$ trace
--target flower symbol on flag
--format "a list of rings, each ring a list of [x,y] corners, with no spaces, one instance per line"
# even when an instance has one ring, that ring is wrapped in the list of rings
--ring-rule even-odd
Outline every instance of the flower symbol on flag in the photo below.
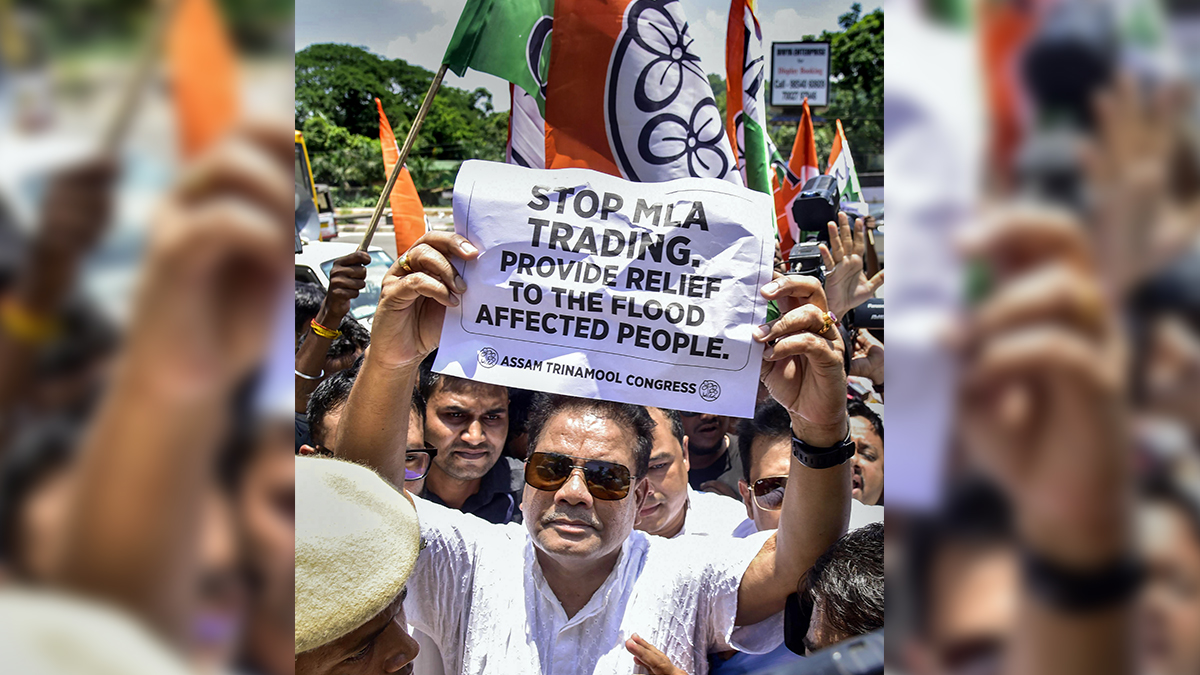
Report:
[[[670,164],[682,158],[686,158],[689,175],[700,177],[719,177],[724,175],[729,167],[728,156],[721,144],[725,136],[715,100],[710,97],[701,100],[692,111],[690,118],[686,120],[674,113],[666,112],[653,117],[642,129],[638,139],[638,151],[642,158],[651,164],[660,165]]]
[[[687,22],[681,24],[663,7],[650,4],[637,12],[631,35],[634,43],[653,57],[638,76],[634,93],[635,104],[643,111],[652,112],[665,108],[678,96],[683,87],[688,72],[707,82],[699,57],[689,50],[694,39],[689,36]]]

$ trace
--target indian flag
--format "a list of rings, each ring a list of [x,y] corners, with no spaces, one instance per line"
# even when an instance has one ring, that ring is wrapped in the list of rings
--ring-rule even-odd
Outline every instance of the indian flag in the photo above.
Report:
[[[768,193],[772,192],[769,159],[774,148],[766,131],[765,116],[764,81],[765,63],[761,29],[756,17],[756,0],[732,0],[728,20],[726,41],[727,131],[730,138],[736,141],[734,147],[738,167],[745,185],[755,190]]]
[[[832,144],[827,173],[836,177],[841,197],[840,210],[863,217],[868,216],[868,207],[863,197],[861,188],[848,142],[845,136],[841,122],[839,118],[836,122],[836,135]]]
[[[802,113],[788,164],[779,181],[779,188],[774,192],[778,228],[783,252],[786,257],[791,248],[799,240],[799,229],[792,213],[792,204],[807,180],[820,175],[811,113],[806,97],[802,103]]]

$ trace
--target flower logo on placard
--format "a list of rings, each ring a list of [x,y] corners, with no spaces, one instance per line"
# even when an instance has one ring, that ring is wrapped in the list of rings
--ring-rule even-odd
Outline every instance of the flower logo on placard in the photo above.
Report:
[[[699,385],[698,393],[703,400],[709,402],[715,401],[721,395],[721,389],[719,384],[712,380],[705,380]]]
[[[499,354],[494,348],[488,347],[484,347],[478,351],[478,360],[481,366],[488,368],[495,366],[499,361]]]

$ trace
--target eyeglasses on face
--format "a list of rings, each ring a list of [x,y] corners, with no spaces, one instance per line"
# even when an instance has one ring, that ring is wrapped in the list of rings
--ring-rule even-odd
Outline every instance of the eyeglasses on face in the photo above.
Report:
[[[426,476],[432,462],[432,456],[436,455],[437,451],[436,447],[426,442],[425,447],[415,448],[410,448],[406,450],[405,466],[405,481],[411,481],[420,480]]]
[[[781,510],[787,482],[787,476],[765,477],[754,482],[751,489],[754,502],[761,510],[776,511]]]
[[[539,490],[556,491],[566,483],[576,468],[581,468],[589,492],[593,497],[603,500],[620,500],[628,495],[632,479],[628,468],[618,463],[596,460],[586,460],[556,453],[533,452],[526,461],[525,470],[525,480],[527,484]]]

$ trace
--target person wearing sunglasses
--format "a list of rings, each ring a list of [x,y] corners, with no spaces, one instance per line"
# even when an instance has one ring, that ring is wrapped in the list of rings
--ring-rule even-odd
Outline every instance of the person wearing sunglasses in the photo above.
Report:
[[[528,421],[529,449],[522,502],[524,524],[497,525],[415,498],[425,543],[408,584],[405,608],[412,623],[435,638],[449,672],[473,674],[494,671],[498,663],[511,672],[632,674],[636,665],[624,642],[635,632],[686,672],[703,672],[708,653],[734,648],[752,652],[770,651],[782,642],[782,609],[804,573],[846,530],[850,507],[850,457],[854,454],[846,411],[844,347],[819,282],[801,275],[774,278],[759,291],[765,300],[779,300],[789,311],[770,324],[750,329],[754,339],[764,344],[761,378],[771,395],[787,407],[795,440],[778,530],[713,546],[709,537],[659,538],[632,528],[649,491],[647,476],[654,422],[642,406],[539,394]],[[458,305],[467,285],[449,261],[476,259],[480,251],[461,235],[430,231],[402,256],[385,277],[370,346],[344,411],[335,447],[339,456],[371,466],[397,485],[403,478],[403,463],[382,448],[395,447],[407,432],[408,417],[394,414],[394,406],[414,385],[421,360],[437,346],[446,306]]]
[[[309,399],[307,413],[312,445],[302,445],[298,454],[306,456],[311,455],[335,456],[330,448],[336,436],[345,403],[358,373],[360,361],[351,367],[339,372],[328,378],[320,384]],[[413,494],[422,494],[425,478],[438,449],[424,441],[424,418],[425,406],[419,392],[414,389],[409,410],[410,422],[408,427],[405,460],[404,489]]]

